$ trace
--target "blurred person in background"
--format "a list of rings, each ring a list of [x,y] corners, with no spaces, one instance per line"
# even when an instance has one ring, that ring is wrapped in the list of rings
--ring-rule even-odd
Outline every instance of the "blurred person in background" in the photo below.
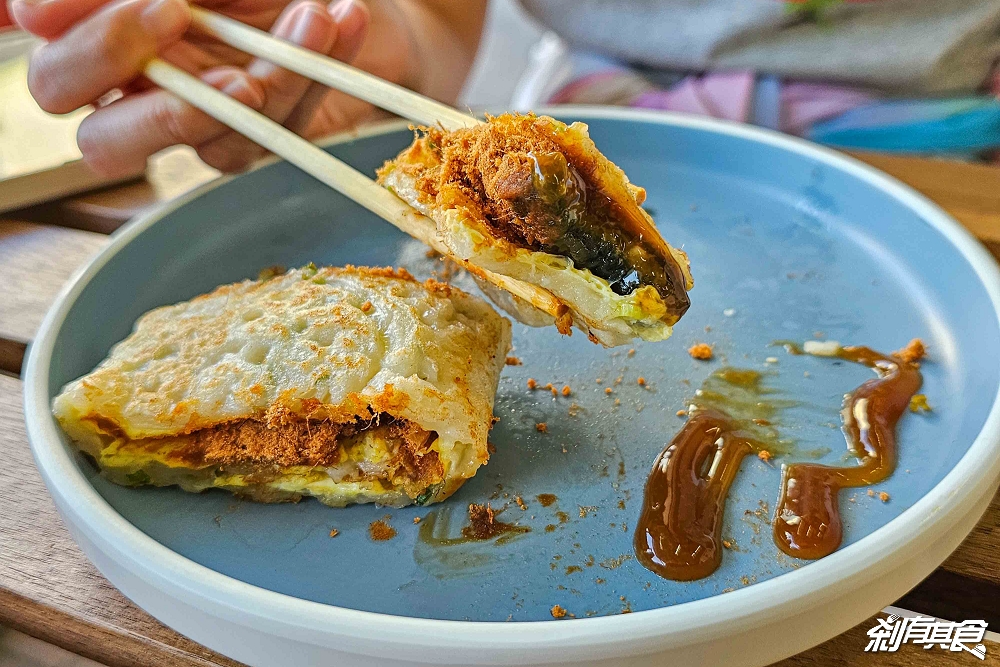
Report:
[[[982,158],[1000,146],[1000,0],[521,0],[522,6],[569,45],[552,55],[560,66],[535,67],[553,74],[536,88],[532,103],[597,103],[687,112],[758,124],[837,146]],[[263,150],[168,93],[151,87],[140,75],[144,63],[158,54],[302,135],[313,139],[384,116],[372,106],[188,31],[191,15],[185,0],[7,0],[11,20],[49,42],[32,55],[28,86],[43,110],[62,114],[92,103],[98,108],[81,124],[78,140],[86,161],[107,175],[129,172],[156,151],[178,143],[194,146],[205,162],[224,171],[244,170]],[[202,5],[445,102],[454,103],[475,57],[486,12],[486,0],[338,0],[329,5],[313,0],[203,0]]]

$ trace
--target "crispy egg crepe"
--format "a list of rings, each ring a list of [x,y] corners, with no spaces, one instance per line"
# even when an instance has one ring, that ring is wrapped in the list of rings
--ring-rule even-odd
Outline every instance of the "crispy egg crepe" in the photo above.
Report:
[[[685,253],[670,247],[661,237],[649,215],[641,207],[646,191],[631,184],[624,173],[597,150],[583,123],[565,124],[545,116],[505,114],[478,126],[449,132],[436,128],[422,128],[411,146],[379,170],[379,182],[435,221],[439,235],[454,255],[476,266],[545,288],[567,307],[567,316],[554,323],[566,334],[573,323],[592,339],[607,346],[623,345],[636,337],[652,341],[664,340],[690,304],[687,292],[693,285]],[[553,318],[533,310],[528,303],[509,297],[494,301],[522,321],[530,325],[553,324]],[[493,299],[496,291],[483,287]]]
[[[295,500],[308,494],[333,507],[370,501],[393,506],[434,503],[448,497],[488,459],[487,441],[498,378],[510,346],[510,324],[483,301],[439,282],[418,283],[403,269],[317,268],[311,265],[273,278],[227,285],[190,301],[156,309],[140,318],[132,331],[93,372],[66,385],[53,402],[53,413],[78,447],[93,458],[108,478],[123,485],[178,485],[189,492],[220,487],[263,502]]]

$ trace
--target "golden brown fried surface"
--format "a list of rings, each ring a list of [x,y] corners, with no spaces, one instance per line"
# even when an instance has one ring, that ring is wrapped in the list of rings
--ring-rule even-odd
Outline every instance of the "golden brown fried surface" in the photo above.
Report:
[[[321,269],[312,265],[267,279],[226,285],[196,299],[150,311],[94,371],[66,385],[53,402],[53,410],[67,434],[113,478],[129,484],[178,484],[191,491],[215,487],[250,493],[265,501],[311,494],[333,505],[375,501],[393,505],[440,500],[456,489],[489,457],[486,440],[492,420],[492,402],[510,341],[510,326],[483,302],[441,282],[419,283],[403,270],[354,268]]]

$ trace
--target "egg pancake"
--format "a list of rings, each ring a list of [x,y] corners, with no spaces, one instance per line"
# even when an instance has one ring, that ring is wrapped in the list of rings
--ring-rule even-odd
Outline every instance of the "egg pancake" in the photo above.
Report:
[[[453,255],[478,267],[539,286],[551,292],[566,308],[568,316],[557,320],[530,310],[532,306],[513,298],[494,301],[527,324],[555,323],[564,334],[574,325],[607,347],[624,344],[637,337],[651,341],[664,340],[690,304],[687,292],[693,285],[686,255],[665,242],[642,205],[646,191],[631,184],[623,171],[599,152],[582,122],[569,125],[545,116],[505,114],[474,127],[448,131],[438,128],[420,128],[412,145],[378,171],[379,182],[436,222],[437,231]]]
[[[129,337],[117,344],[93,372],[66,385],[53,402],[53,412],[76,446],[93,458],[107,478],[125,485],[177,485],[190,492],[220,487],[265,503],[313,496],[332,507],[369,501],[392,506],[432,503],[447,498],[487,460],[493,400],[510,341],[510,324],[483,301],[439,282],[419,283],[403,270],[346,267],[317,269],[312,265],[268,279],[227,285],[183,303],[155,309],[139,319]]]

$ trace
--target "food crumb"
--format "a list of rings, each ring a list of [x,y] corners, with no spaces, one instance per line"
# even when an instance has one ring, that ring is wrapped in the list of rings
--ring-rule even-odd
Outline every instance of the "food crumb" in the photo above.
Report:
[[[732,542],[729,541],[724,539],[722,542],[724,547],[727,549],[732,549]]]
[[[376,541],[385,541],[393,539],[397,534],[395,529],[384,520],[377,520],[370,523],[369,528],[369,535],[371,540]]]
[[[567,610],[556,604],[551,608],[550,612],[553,618],[559,619],[564,618],[567,614]]]
[[[804,371],[803,373],[803,377],[806,378],[810,377],[810,373],[808,371]]]
[[[635,355],[636,351],[634,348],[628,350],[627,355],[628,357],[632,357]]]
[[[867,495],[870,497],[874,497],[875,496],[875,492],[871,489],[868,489],[867,491]]]
[[[687,415],[687,411],[683,409],[679,409],[675,414],[679,417],[683,417]]]
[[[615,385],[619,385],[621,384],[623,380],[623,375],[622,377],[621,375],[617,377],[614,382]]]
[[[548,507],[554,504],[558,499],[556,495],[548,493],[537,494],[536,498],[540,504],[544,507]]]
[[[536,430],[541,433],[546,433],[548,432],[547,423],[545,422],[538,422],[540,423],[536,423]]]
[[[507,366],[521,366],[522,362],[519,357],[513,356],[506,356],[505,362]]]
[[[605,579],[601,578],[595,578],[595,583],[599,585],[602,584],[603,584],[607,581]]]
[[[777,357],[768,357],[765,359],[765,363],[772,364],[777,364],[779,360],[778,359]]]
[[[569,406],[568,412],[569,416],[573,417],[577,417],[582,407],[575,403],[574,403]]]
[[[329,533],[329,537],[332,538],[336,537],[339,533],[338,529],[332,528]]]
[[[732,308],[728,308],[723,311],[724,316],[728,317],[732,317],[736,314],[736,310]]]
[[[926,349],[921,339],[914,337],[903,349],[893,352],[894,356],[907,363],[914,364],[924,357],[926,353]]]
[[[490,455],[492,455],[496,453],[496,447],[492,443],[488,441],[487,444],[487,449]]]
[[[646,386],[646,381],[644,377],[640,376],[637,380],[637,384],[640,386]]]
[[[883,491],[878,493],[879,498],[883,503],[887,503],[890,499],[890,495],[886,492]]]
[[[609,395],[613,393],[613,392],[612,388],[608,387],[604,389],[606,395]]]
[[[928,402],[925,394],[916,394],[911,397],[909,405],[909,410],[914,413],[923,412],[925,413],[933,411]]]
[[[412,520],[414,524],[419,524],[422,520],[422,518],[420,517],[413,517],[413,520]]]
[[[568,385],[564,385],[562,388],[561,393],[562,396],[567,397],[571,395],[571,389]]]
[[[569,575],[578,572],[583,572],[582,567],[575,565],[570,565],[565,568],[565,575]]]
[[[616,406],[620,406],[621,404],[621,402],[619,398],[616,398],[614,402],[615,407]]]
[[[579,506],[579,514],[580,518],[585,518],[592,512],[596,512],[598,508],[595,506]]]
[[[515,496],[515,502],[522,511],[526,511],[527,510],[527,506],[523,500],[521,496],[517,495],[519,496]]]
[[[484,541],[508,535],[517,535],[531,532],[530,528],[500,521],[497,517],[505,509],[495,510],[488,504],[482,505],[473,503],[468,505],[468,524],[461,529],[462,536],[469,540]]]
[[[362,304],[360,308],[363,312],[367,313],[368,312],[373,308],[373,303],[372,305],[371,301],[367,301]]]
[[[632,554],[623,554],[615,558],[609,558],[604,560],[599,563],[600,567],[611,570],[616,569],[621,566],[624,562],[632,559]]]
[[[528,378],[527,383],[527,388],[530,390],[534,390],[538,387],[537,382],[534,378]]]
[[[705,343],[696,343],[688,349],[688,354],[693,358],[699,360],[704,360],[706,361],[712,359],[713,355],[713,347]]]
[[[762,461],[766,463],[770,462],[773,457],[771,453],[767,450],[762,449],[758,453],[758,458]]]

